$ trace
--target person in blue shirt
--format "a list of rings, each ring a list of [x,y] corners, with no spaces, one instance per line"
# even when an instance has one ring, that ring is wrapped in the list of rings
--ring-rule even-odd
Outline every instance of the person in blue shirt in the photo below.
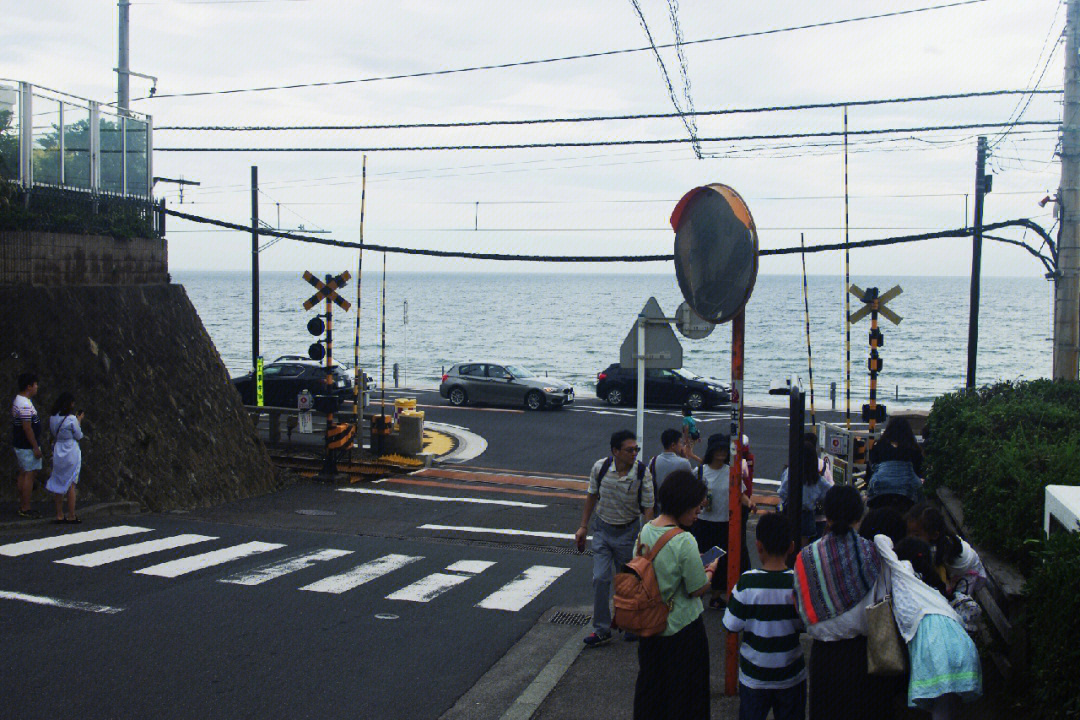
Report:
[[[800,518],[800,531],[803,546],[816,539],[822,534],[817,520],[817,508],[824,498],[825,494],[832,485],[820,474],[816,449],[816,445],[811,440],[803,439],[800,457],[802,465],[802,474],[803,482]],[[782,471],[779,494],[785,505],[789,502],[790,489],[788,467]]]

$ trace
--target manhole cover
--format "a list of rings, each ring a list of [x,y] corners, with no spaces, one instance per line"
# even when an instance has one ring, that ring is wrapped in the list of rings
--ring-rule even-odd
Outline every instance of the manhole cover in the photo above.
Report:
[[[395,614],[380,613],[375,615],[375,619],[386,620],[394,620],[399,619],[399,616]]]
[[[337,513],[333,511],[315,509],[296,509],[296,514],[311,516],[333,516]]]
[[[588,614],[573,612],[560,611],[552,615],[548,622],[551,624],[575,626],[586,626],[591,620],[592,616]]]

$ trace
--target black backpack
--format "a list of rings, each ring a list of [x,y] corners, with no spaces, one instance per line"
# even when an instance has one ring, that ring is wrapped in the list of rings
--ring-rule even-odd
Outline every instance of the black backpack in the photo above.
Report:
[[[637,478],[639,483],[637,495],[638,505],[644,512],[645,508],[642,507],[642,486],[646,468],[645,464],[639,461],[635,460],[637,474]],[[597,478],[598,494],[601,486],[602,479],[610,469],[613,463],[614,458],[609,455],[604,461],[600,468]],[[654,491],[654,503],[655,501],[655,478],[653,479]],[[652,464],[654,468],[655,457]]]

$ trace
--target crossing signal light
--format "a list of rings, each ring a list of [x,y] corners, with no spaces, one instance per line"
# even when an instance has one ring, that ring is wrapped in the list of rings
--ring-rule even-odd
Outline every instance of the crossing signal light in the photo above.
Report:
[[[325,331],[325,324],[321,316],[317,315],[309,320],[307,324],[307,328],[310,334],[316,336],[322,335]],[[321,361],[325,356],[325,349],[321,340],[310,345],[308,351],[309,358],[315,361]]]

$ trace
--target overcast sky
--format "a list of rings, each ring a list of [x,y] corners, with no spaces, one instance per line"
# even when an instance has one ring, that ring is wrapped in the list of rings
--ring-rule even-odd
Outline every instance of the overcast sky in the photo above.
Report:
[[[707,159],[697,160],[689,144],[492,151],[369,152],[365,240],[378,244],[499,252],[563,254],[643,254],[671,252],[670,213],[679,196],[697,185],[723,181],[747,198],[764,249],[798,244],[801,230],[809,245],[843,240],[843,156],[840,145],[799,140],[703,143]],[[158,95],[379,77],[641,47],[649,43],[631,0],[525,2],[314,0],[159,0],[131,3],[131,69],[158,77]],[[1062,86],[1064,6],[1057,0],[988,1],[896,17],[685,46],[684,51],[693,104],[699,111],[1034,87],[1058,89]],[[349,124],[497,120],[673,112],[673,105],[654,53],[638,52],[530,66],[302,89],[140,100],[132,108],[151,114],[156,125]],[[185,191],[182,206],[174,187],[159,185],[171,208],[241,223],[250,223],[249,167],[259,165],[262,217],[281,226],[328,229],[338,239],[359,239],[361,153],[162,152],[167,147],[369,147],[677,138],[689,136],[678,117],[664,119],[486,128],[224,133],[156,130],[154,175],[189,178],[203,184]],[[961,227],[971,215],[977,129],[902,136],[852,137],[849,160],[851,237],[855,240]],[[5,0],[0,28],[0,74],[101,101],[114,102],[118,8],[108,0]],[[945,0],[719,2],[682,0],[676,13],[684,40],[692,41],[942,4]],[[1049,229],[1055,218],[1037,202],[1058,187],[1057,135],[1043,127],[1017,127],[992,149],[993,192],[986,201],[986,222],[1029,217]],[[1026,98],[1008,97],[851,108],[848,121],[852,130],[1011,121]],[[959,239],[852,253],[855,274],[968,274],[971,240]],[[169,219],[171,269],[242,269],[250,267],[250,237]],[[841,131],[841,109],[700,117],[699,137]],[[352,268],[356,253],[282,241],[262,253],[262,268],[271,270]],[[1043,267],[1021,249],[987,243],[982,268],[987,275],[1042,275]],[[507,270],[504,264],[390,257],[393,270]],[[667,0],[638,0],[656,44],[675,38]],[[1060,96],[1035,96],[1023,113],[1023,120],[1058,120]],[[682,109],[688,107],[675,49],[660,50]],[[809,257],[810,273],[842,273],[841,252]],[[798,256],[762,259],[763,273],[799,273]],[[133,77],[132,98],[145,98],[150,83]],[[552,270],[551,266],[517,265],[514,270]],[[671,270],[654,264],[618,270]]]

